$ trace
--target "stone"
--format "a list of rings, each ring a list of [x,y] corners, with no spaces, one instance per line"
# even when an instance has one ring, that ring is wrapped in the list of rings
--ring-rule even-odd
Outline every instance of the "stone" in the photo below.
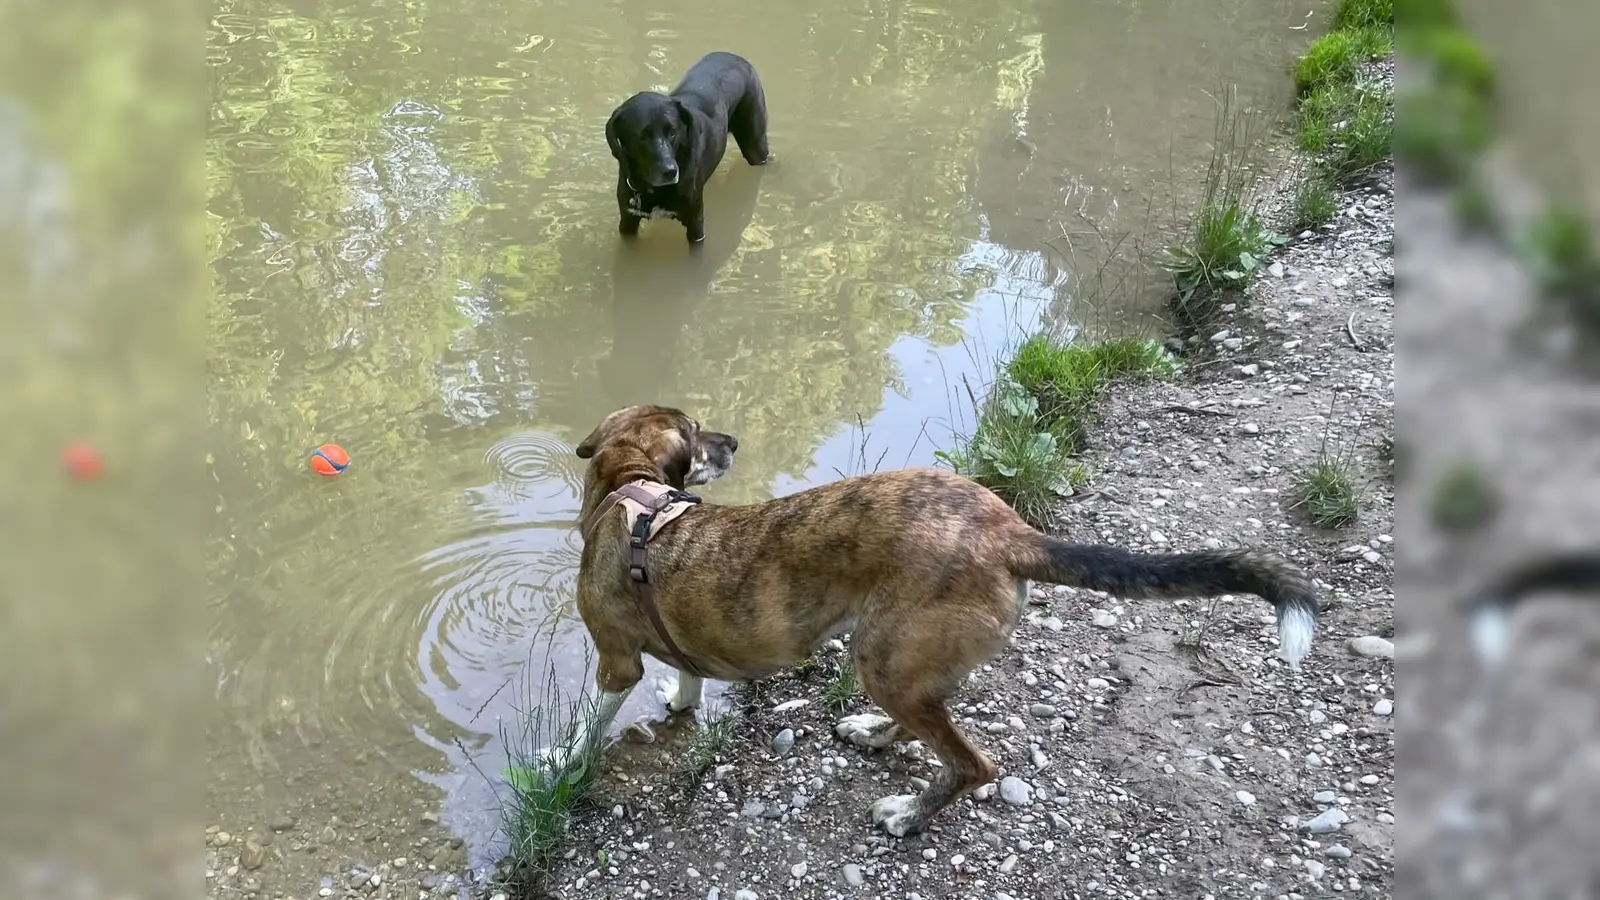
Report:
[[[1002,801],[1012,806],[1023,807],[1032,805],[1033,788],[1021,779],[1014,776],[1005,776],[999,784],[999,793]]]
[[[1386,717],[1392,715],[1394,708],[1394,703],[1392,699],[1385,698],[1377,701],[1374,705],[1372,714],[1382,717]]]
[[[1235,793],[1236,800],[1242,805],[1247,806],[1253,806],[1257,803],[1257,799],[1251,792],[1240,790]]]
[[[795,741],[795,735],[792,729],[784,728],[773,737],[772,744],[772,748],[774,753],[779,756],[785,755],[793,749]]]
[[[862,870],[859,865],[851,863],[843,866],[841,872],[844,879],[847,885],[853,888],[858,888],[863,886],[864,882],[864,876]]]
[[[1347,643],[1348,650],[1355,655],[1367,658],[1373,658],[1394,659],[1394,643],[1384,638],[1372,635],[1351,638]]]
[[[1338,831],[1342,825],[1350,821],[1349,817],[1342,808],[1335,806],[1300,824],[1300,829],[1311,834],[1328,834]]]

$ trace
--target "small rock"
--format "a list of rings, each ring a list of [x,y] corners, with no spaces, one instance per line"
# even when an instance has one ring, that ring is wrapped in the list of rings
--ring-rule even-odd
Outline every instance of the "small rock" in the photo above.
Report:
[[[1105,679],[1093,677],[1086,680],[1086,686],[1092,690],[1104,690],[1110,687],[1109,682]]]
[[[1347,646],[1349,651],[1358,656],[1369,658],[1377,658],[1392,659],[1394,655],[1394,644],[1390,641],[1379,636],[1369,635],[1349,639]]]
[[[925,860],[931,861],[937,859],[937,850],[933,848],[927,848],[922,851],[922,855]]]
[[[1041,625],[1045,628],[1053,632],[1059,632],[1063,630],[1064,624],[1060,618],[1052,616],[1042,620]]]
[[[1321,880],[1325,873],[1326,868],[1324,864],[1316,860],[1306,860],[1304,864],[1312,880],[1317,881]]]
[[[1016,854],[1011,854],[999,865],[999,871],[1003,874],[1010,874],[1014,872],[1019,863],[1019,858]]]
[[[1256,423],[1250,422],[1241,424],[1240,428],[1241,432],[1248,434],[1259,434],[1260,430],[1260,426]]]
[[[1230,350],[1239,350],[1242,346],[1242,339],[1238,338],[1229,338],[1220,342],[1224,348]]]
[[[431,812],[424,812],[419,818],[420,824],[425,827],[431,827],[439,825],[441,820],[438,814]]]
[[[1323,852],[1324,856],[1334,859],[1347,859],[1352,856],[1352,852],[1348,847],[1338,844],[1327,846]]]
[[[1049,718],[1055,716],[1057,712],[1056,707],[1052,705],[1043,703],[1035,703],[1030,706],[1030,714],[1036,717],[1043,718]]]
[[[1239,367],[1238,370],[1242,375],[1249,377],[1253,377],[1259,374],[1260,370],[1260,366],[1254,363],[1250,363]]]
[[[1235,797],[1240,804],[1246,806],[1254,806],[1258,800],[1252,793],[1242,790],[1236,791]]]
[[[986,801],[992,798],[996,791],[996,786],[992,781],[980,786],[974,790],[972,795],[976,801]]]
[[[772,748],[774,753],[779,756],[785,755],[793,748],[795,741],[795,736],[792,729],[786,728],[776,734],[772,741]]]
[[[1007,776],[999,783],[999,793],[1002,801],[1012,806],[1023,807],[1032,805],[1033,788],[1017,776]]]
[[[656,737],[652,728],[648,723],[641,721],[634,721],[624,728],[621,735],[624,741],[637,744],[649,744],[654,743]]]
[[[1349,817],[1342,808],[1334,806],[1300,825],[1300,829],[1311,834],[1326,834],[1338,831],[1341,826],[1349,821]]]
[[[1312,796],[1313,801],[1322,805],[1331,805],[1337,802],[1337,796],[1336,792],[1329,790],[1318,792]]]
[[[791,871],[792,876],[797,879],[804,877],[807,871],[807,864],[803,861],[792,866]]]
[[[784,713],[807,706],[811,700],[804,698],[793,699],[774,706],[772,711],[775,713]]]
[[[1095,627],[1107,629],[1116,627],[1118,620],[1116,615],[1107,611],[1098,611],[1093,615],[1092,622]]]
[[[754,891],[747,889],[739,889],[735,894],[735,900],[758,900],[758,895]]]
[[[262,846],[253,841],[246,841],[240,855],[240,864],[244,869],[251,870],[259,869],[264,863],[266,859],[266,851]]]
[[[1374,705],[1373,710],[1374,715],[1385,717],[1392,715],[1394,708],[1393,700],[1386,698],[1378,700]]]
[[[842,868],[842,875],[847,885],[853,888],[858,888],[864,885],[864,875],[859,865],[852,864],[845,864]]]
[[[1285,277],[1285,268],[1281,262],[1273,262],[1268,269],[1269,274],[1275,278],[1281,278]]]
[[[271,830],[275,832],[282,832],[294,829],[297,823],[294,817],[286,815],[275,817],[270,825]]]

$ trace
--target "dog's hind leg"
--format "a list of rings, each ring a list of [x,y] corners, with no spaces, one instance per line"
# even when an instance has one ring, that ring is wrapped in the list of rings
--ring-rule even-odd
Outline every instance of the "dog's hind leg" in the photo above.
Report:
[[[864,690],[888,713],[901,729],[932,747],[943,767],[932,784],[920,794],[883,797],[871,806],[872,821],[897,838],[922,831],[935,815],[973,790],[995,778],[998,767],[966,738],[950,717],[945,704],[971,668],[998,648],[1004,639],[996,631],[977,628],[951,629],[926,619],[910,624],[889,615],[857,630],[852,640]],[[884,726],[873,733],[881,735],[892,730]],[[922,618],[921,605],[913,615]],[[1009,590],[1001,596],[1009,603]]]
[[[767,136],[768,119],[764,95],[758,78],[752,70],[750,74],[750,83],[740,101],[729,112],[729,130],[739,147],[742,156],[749,165],[763,165],[771,159]]]

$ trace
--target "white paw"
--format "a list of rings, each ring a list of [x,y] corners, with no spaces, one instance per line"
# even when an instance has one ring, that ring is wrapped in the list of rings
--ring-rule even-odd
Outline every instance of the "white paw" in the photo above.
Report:
[[[536,755],[540,762],[552,772],[560,773],[566,770],[574,755],[573,751],[569,748],[563,747],[545,747],[538,750]]]
[[[896,738],[898,729],[890,717],[867,714],[858,714],[841,718],[836,725],[836,734],[841,738],[858,746],[879,749],[889,746]]]
[[[882,798],[874,802],[871,808],[871,815],[874,822],[892,836],[902,837],[917,830],[917,797],[913,795],[895,795]]]
[[[699,707],[702,699],[698,690],[691,691],[689,696],[685,696],[685,687],[677,678],[660,678],[658,682],[658,697],[666,705],[668,712],[674,715]]]

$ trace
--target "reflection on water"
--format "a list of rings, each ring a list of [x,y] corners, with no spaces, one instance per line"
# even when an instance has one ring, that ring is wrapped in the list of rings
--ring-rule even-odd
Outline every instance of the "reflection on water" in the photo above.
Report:
[[[1044,250],[1063,217],[1081,207],[1109,231],[1143,226],[1122,211],[1170,201],[1169,165],[1184,173],[1204,157],[1213,108],[1200,88],[1227,76],[1274,103],[1304,8],[1279,0],[1146,6],[1101,0],[767,5],[708,2],[514,3],[498,0],[360,7],[232,0],[213,17],[208,48],[215,101],[208,144],[215,293],[210,305],[212,466],[219,522],[208,548],[217,715],[210,727],[211,817],[239,831],[288,812],[308,821],[405,822],[440,809],[480,859],[494,851],[492,777],[500,768],[498,733],[550,663],[571,688],[586,686],[582,629],[572,609],[580,467],[569,446],[612,407],[646,400],[677,404],[742,439],[734,474],[704,490],[709,500],[743,503],[855,471],[858,419],[886,466],[929,463],[959,413],[952,387],[1045,313],[1071,315],[1076,274]],[[731,152],[708,188],[708,241],[691,253],[676,222],[648,222],[637,242],[618,238],[603,121],[634,90],[669,87],[696,57],[722,47],[754,60],[768,92],[774,163],[752,169]],[[330,439],[349,449],[355,464],[337,479],[316,479],[304,466],[307,449]],[[628,714],[656,713],[653,662]]]

